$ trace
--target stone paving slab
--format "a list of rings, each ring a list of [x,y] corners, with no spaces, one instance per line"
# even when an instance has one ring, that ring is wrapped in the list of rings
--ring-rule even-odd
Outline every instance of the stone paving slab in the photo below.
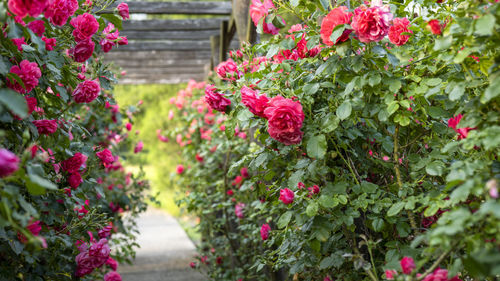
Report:
[[[193,257],[196,253],[195,246],[175,219],[164,211],[158,210],[150,207],[147,211],[140,216],[138,220],[138,226],[140,233],[136,242],[142,247],[137,250],[136,258],[132,265],[120,265],[118,271],[121,275],[124,281],[200,281],[207,280],[200,273],[190,268],[189,263],[193,261]]]

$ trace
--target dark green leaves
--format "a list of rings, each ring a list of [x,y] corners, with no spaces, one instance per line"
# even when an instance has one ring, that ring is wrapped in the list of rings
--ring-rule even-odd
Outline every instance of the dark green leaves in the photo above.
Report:
[[[480,36],[489,36],[493,34],[493,30],[495,27],[495,20],[496,22],[495,16],[489,13],[487,13],[479,18],[476,22],[475,25],[475,33]]]
[[[1,103],[6,107],[13,113],[21,118],[25,118],[27,116],[27,112],[28,110],[26,101],[24,97],[20,94],[11,89],[3,88],[4,89],[0,89],[0,103]]]
[[[286,227],[289,223],[292,217],[293,213],[292,211],[288,211],[283,214],[282,214],[277,223],[277,227],[281,229],[282,228]]]
[[[344,101],[337,109],[336,113],[340,120],[343,120],[347,118],[351,115],[352,107],[351,103],[348,101]]]
[[[327,149],[327,142],[325,136],[326,135],[317,135],[310,137],[307,142],[307,153],[310,157],[314,158],[321,159],[324,157]]]

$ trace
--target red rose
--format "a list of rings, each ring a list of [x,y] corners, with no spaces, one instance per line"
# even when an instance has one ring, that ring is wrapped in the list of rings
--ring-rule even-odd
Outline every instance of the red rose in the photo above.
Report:
[[[391,13],[390,14],[390,9],[387,5],[381,6],[382,1],[378,1],[379,3],[374,4],[376,1],[372,1],[372,4],[369,8],[364,5],[360,6],[354,10],[354,16],[351,25],[353,29],[356,33],[360,41],[366,43],[373,42],[377,42],[381,40],[388,34],[389,28],[389,24],[393,17]]]
[[[441,35],[442,33],[442,26],[438,20],[434,19],[429,21],[427,26],[431,31],[433,34],[437,35]]]
[[[321,29],[321,36],[323,43],[330,46],[334,45],[330,38],[336,26],[344,24],[348,24],[351,22],[352,14],[351,12],[345,12],[348,8],[344,6],[340,6],[331,10],[326,17],[322,20]],[[342,34],[336,41],[335,44],[348,40],[349,36],[353,29],[346,29]]]
[[[47,51],[52,51],[56,45],[57,40],[55,39],[57,38],[48,38],[44,36],[43,35],[42,39],[45,43],[45,47]]]
[[[389,32],[388,35],[390,42],[398,46],[404,45],[409,39],[410,35],[403,35],[400,33],[406,32],[413,33],[412,31],[408,29],[408,27],[410,23],[408,19],[406,18],[395,18],[393,21],[393,25],[389,28]]]
[[[301,130],[303,123],[305,117],[301,105],[299,101],[294,101],[290,99],[286,99],[280,96],[276,96],[269,101],[269,106],[264,111],[265,114],[268,120],[268,131],[271,137],[286,145],[297,144],[301,142],[303,134]]]
[[[99,23],[97,21],[94,16],[88,13],[83,14],[78,16],[74,18],[70,21],[71,26],[75,28],[73,31],[73,36],[77,42],[85,40],[91,38],[97,31],[99,27]]]
[[[92,55],[95,47],[95,45],[93,41],[89,39],[90,40],[86,40],[78,42],[75,47],[69,50],[69,53],[72,58],[77,62],[83,63],[84,62],[89,59]]]
[[[461,279],[457,276],[452,277],[454,278],[449,279],[448,276],[448,271],[445,269],[438,268],[434,270],[434,272],[426,276],[423,280],[424,281],[461,281]]]
[[[397,271],[395,270],[387,270],[385,271],[386,279],[389,280],[394,280],[394,276],[397,275]]]
[[[8,0],[8,6],[9,10],[17,16],[23,18],[28,15],[29,15],[35,18],[39,16],[45,9],[48,3],[48,0]]]
[[[224,80],[235,80],[238,78],[240,78],[241,74],[238,70],[236,63],[230,59],[229,60],[222,62],[216,67],[216,71],[219,77]]]
[[[124,3],[120,3],[117,7],[119,15],[121,16],[123,20],[129,19],[129,9],[128,4]]]
[[[100,92],[100,87],[99,83],[95,80],[87,80],[82,82],[81,82],[74,91],[72,95],[76,103],[89,103],[96,99]]]
[[[180,164],[176,167],[176,173],[180,175],[181,174],[184,172],[184,166]]]
[[[108,52],[112,49],[112,47],[116,45],[114,42],[107,39],[102,39],[99,44],[100,44],[101,48],[102,48],[103,52],[107,53]]]
[[[415,269],[415,265],[414,260],[410,257],[409,257],[406,256],[401,259],[400,263],[403,273],[409,275]]]
[[[76,189],[83,181],[79,172],[73,172],[68,178],[68,182],[70,186],[74,189]]]
[[[230,99],[225,98],[223,93],[216,92],[217,89],[216,89],[214,85],[207,85],[207,86],[205,90],[205,100],[208,105],[213,109],[222,112],[224,112],[226,109],[231,103]]]
[[[27,103],[28,109],[28,115],[30,115],[35,109],[37,105],[37,99],[34,97],[25,97]]]
[[[458,114],[458,115],[448,120],[448,127],[452,128],[455,132],[459,134],[458,139],[459,140],[467,138],[468,134],[469,131],[474,130],[476,129],[474,128],[469,127],[461,128],[457,128],[463,116],[462,114]]]
[[[20,161],[19,159],[15,154],[10,151],[6,149],[2,148],[1,150],[0,148],[0,178],[2,178],[10,175],[18,170]]]
[[[105,264],[110,266],[113,271],[116,271],[118,266],[118,262],[112,258],[111,257],[109,258],[108,259]]]
[[[269,9],[276,9],[272,1],[273,0],[265,0],[262,2],[259,0],[252,0],[250,7],[250,16],[256,27],[263,18],[263,32],[269,34],[275,35],[279,33],[279,29],[275,27],[272,23],[266,23],[265,20],[269,12]],[[284,19],[281,19],[283,22],[284,23]]]
[[[294,199],[294,192],[291,190],[287,188],[280,190],[280,195],[279,200],[280,200],[285,204],[287,205],[292,203]]]
[[[260,117],[266,117],[263,111],[267,108],[269,100],[266,95],[258,95],[256,91],[248,87],[244,86],[243,86],[241,90],[241,100],[244,105],[254,114]]]
[[[45,31],[44,21],[42,20],[36,20],[29,23],[28,24],[28,28],[31,29],[34,33],[40,37],[42,36]]]
[[[104,281],[122,281],[121,275],[115,271],[114,271],[107,273],[104,277]]]
[[[269,231],[270,233],[271,227],[269,226],[270,225],[266,223],[261,226],[260,232],[262,240],[267,240],[269,236]]]
[[[244,217],[243,210],[245,208],[245,204],[243,203],[237,203],[235,207],[235,213],[238,218],[242,219]]]
[[[28,93],[32,90],[37,86],[39,82],[39,78],[41,77],[41,72],[36,62],[30,62],[27,60],[22,60],[19,66],[15,65],[11,67],[10,72],[16,74],[20,77],[24,84],[24,88],[16,81],[7,80],[7,85],[12,89],[18,92],[23,94]]]
[[[28,226],[26,227],[28,231],[30,231],[32,235],[37,236],[38,236],[42,229],[41,224],[40,226],[41,222],[38,220],[34,222],[30,222]],[[18,238],[20,241],[20,242],[24,243],[28,242],[27,237],[20,233],[18,233]]]
[[[72,16],[78,8],[78,0],[51,0],[44,15],[48,18],[50,18],[51,23],[58,26],[62,26],[66,24],[68,18]]]
[[[61,169],[67,172],[72,173],[78,172],[80,168],[86,161],[88,157],[80,152],[76,152],[73,157],[67,159],[61,162]]]
[[[109,149],[105,149],[101,151],[96,153],[97,156],[102,162],[105,166],[114,162],[114,157]]]
[[[43,134],[47,135],[55,133],[58,127],[56,120],[35,120],[31,122],[37,127],[37,129],[39,134]]]

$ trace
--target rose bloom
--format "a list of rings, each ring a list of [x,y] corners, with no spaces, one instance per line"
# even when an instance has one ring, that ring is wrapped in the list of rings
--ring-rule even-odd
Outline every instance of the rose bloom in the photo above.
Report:
[[[390,42],[398,46],[404,45],[409,39],[411,37],[408,35],[403,35],[400,33],[406,32],[413,33],[412,31],[408,29],[408,27],[410,23],[408,19],[406,18],[395,18],[393,21],[393,25],[389,28],[389,32],[388,35]]]
[[[273,24],[265,22],[265,18],[268,14],[270,9],[276,9],[272,1],[273,0],[265,0],[262,2],[259,0],[252,0],[250,7],[250,15],[253,22],[256,27],[259,23],[262,18],[263,20],[263,32],[269,34],[275,35],[279,33],[279,29],[274,26]]]
[[[114,157],[109,149],[105,149],[101,151],[96,153],[96,156],[101,160],[104,165],[110,164],[114,162]]]
[[[475,128],[468,127],[462,128],[457,128],[463,116],[462,114],[458,114],[458,115],[448,120],[448,127],[452,128],[455,132],[459,134],[458,139],[459,140],[467,138],[468,134],[468,132],[475,129]]]
[[[29,232],[33,235],[36,236],[38,236],[41,231],[42,228],[40,224],[42,223],[38,220],[34,222],[31,222],[31,219],[30,222],[28,226],[26,227]],[[18,238],[20,241],[20,242],[24,243],[28,242],[27,237],[20,233],[18,233]]]
[[[102,266],[107,260],[109,258],[110,250],[107,239],[103,238],[96,243],[92,244],[88,250],[89,255],[94,258],[93,263],[95,268]]]
[[[279,200],[280,200],[285,204],[287,205],[292,203],[294,199],[294,192],[291,190],[287,188],[280,190],[280,195]]]
[[[344,6],[340,6],[331,10],[326,17],[322,20],[321,29],[321,37],[324,44],[331,46],[339,43],[344,42],[349,39],[349,35],[352,31],[352,29],[345,29],[340,37],[333,43],[330,38],[336,26],[345,24],[349,24],[351,22],[352,14],[351,12],[345,12],[348,8]]]
[[[433,34],[437,35],[441,35],[442,33],[442,26],[438,20],[434,19],[429,21],[427,26]]]
[[[42,20],[36,20],[29,23],[28,24],[28,28],[34,32],[34,33],[40,37],[42,36],[45,31],[44,21]]]
[[[35,120],[31,122],[37,127],[37,129],[39,134],[42,134],[47,135],[55,133],[58,127],[56,120]]]
[[[454,278],[449,279],[448,276],[448,272],[446,269],[442,269],[438,268],[434,270],[434,272],[426,276],[423,280],[424,281],[461,281],[461,279],[457,276],[452,277]]]
[[[71,173],[79,172],[78,171],[82,165],[86,162],[88,157],[80,152],[76,152],[72,157],[65,160],[61,162],[61,166],[62,170]]]
[[[238,218],[242,219],[244,217],[243,210],[244,209],[246,205],[243,203],[237,203],[235,207],[235,213]]]
[[[51,0],[46,11],[44,15],[48,18],[50,18],[51,23],[58,26],[62,26],[66,24],[68,18],[72,16],[78,8],[78,0]]]
[[[104,281],[122,281],[122,279],[120,274],[114,271],[107,273],[104,277]]]
[[[131,123],[127,123],[126,126],[127,131],[131,131],[132,127],[132,124]]]
[[[102,48],[103,52],[107,53],[107,52],[111,51],[111,50],[116,44],[114,42],[107,39],[102,39],[99,44],[100,44],[101,48]]]
[[[120,3],[117,7],[119,15],[121,16],[123,20],[129,19],[129,9],[128,4],[124,3]]]
[[[97,80],[87,80],[82,82],[77,86],[72,95],[76,103],[89,103],[96,99],[100,92],[100,86]]]
[[[37,86],[39,82],[39,78],[41,77],[41,72],[36,62],[30,62],[27,60],[22,60],[18,67],[16,64],[11,67],[10,72],[18,75],[24,84],[25,88],[19,84],[16,80],[12,81],[9,79],[7,79],[7,86],[12,89],[22,94],[28,93],[32,90]]]
[[[214,85],[207,85],[206,89],[205,90],[205,100],[210,107],[214,110],[221,111],[219,112],[224,112],[226,109],[231,103],[230,99],[225,98],[223,94],[215,91],[217,90]]]
[[[387,270],[385,271],[386,279],[389,280],[394,280],[394,276],[397,275],[397,271],[395,270]]]
[[[303,123],[305,117],[301,105],[299,101],[292,101],[291,99],[287,99],[280,96],[276,96],[269,101],[269,105],[264,112],[268,120],[268,131],[271,137],[286,145],[297,144],[301,142],[303,134],[301,130]]]
[[[15,38],[11,39],[12,43],[17,46],[17,48],[21,53],[23,50],[22,45],[29,45],[25,42],[25,38],[23,37],[19,38]]]
[[[57,40],[55,39],[57,38],[48,38],[44,36],[41,38],[43,39],[41,40],[45,42],[45,49],[48,51],[52,51],[56,45]]]
[[[134,153],[138,153],[143,150],[143,142],[141,141],[139,141],[136,145],[134,149]]]
[[[410,257],[409,257],[406,256],[401,259],[400,263],[403,273],[409,275],[415,269],[415,265],[414,260]]]
[[[69,55],[77,62],[83,63],[91,57],[94,51],[95,45],[93,41],[89,39],[87,40],[81,41],[77,43],[75,47],[71,48],[69,51]]]
[[[219,77],[224,80],[233,80],[233,82],[236,78],[240,78],[240,74],[237,67],[236,63],[230,59],[229,60],[222,62],[216,67],[216,71]]]
[[[178,174],[182,174],[184,171],[184,166],[180,164],[176,167],[176,173]]]
[[[1,149],[0,150],[0,178],[6,177],[15,172],[18,170],[20,161],[19,159],[15,154],[8,150],[4,148],[3,148]]]
[[[86,250],[77,255],[75,258],[76,264],[77,264],[77,268],[75,273],[76,277],[82,277],[86,275],[91,273],[94,269],[93,262],[93,258],[89,256],[88,251]]]
[[[75,28],[73,31],[73,36],[77,42],[85,40],[90,38],[96,33],[99,28],[99,24],[93,15],[88,13],[83,14],[78,16],[74,18],[70,21],[71,26]]]
[[[29,15],[35,18],[39,16],[45,9],[49,1],[47,0],[8,0],[8,6],[9,10],[17,16],[23,18],[28,15]]]
[[[240,169],[240,173],[243,178],[248,178],[249,176],[248,169],[247,167],[243,167]]]
[[[68,178],[68,182],[70,186],[74,189],[76,189],[83,181],[79,172],[73,172]]]
[[[354,10],[354,16],[351,25],[353,29],[356,33],[360,41],[366,43],[373,42],[377,42],[383,39],[388,34],[389,28],[389,24],[393,16],[390,12],[390,8],[386,5],[382,6],[382,0],[372,0],[371,6],[369,8],[364,5],[360,6]]]
[[[101,238],[106,238],[110,236],[111,235],[111,231],[113,228],[112,224],[108,225],[98,231],[98,236]]]
[[[109,266],[110,266],[113,271],[116,271],[118,266],[118,262],[112,258],[111,257],[109,258],[108,259],[105,264]]]
[[[265,223],[267,224],[263,224],[260,230],[260,232],[262,240],[267,240],[269,236],[269,231],[270,233],[271,227],[268,225],[270,224]]]
[[[26,104],[27,102],[28,111],[28,115],[32,114],[32,113],[35,109],[37,105],[37,99],[35,97],[31,97],[25,96]]]
[[[241,94],[242,102],[252,113],[260,117],[266,117],[263,111],[267,108],[269,100],[266,95],[258,95],[256,91],[248,87],[244,86],[243,86],[241,90]]]

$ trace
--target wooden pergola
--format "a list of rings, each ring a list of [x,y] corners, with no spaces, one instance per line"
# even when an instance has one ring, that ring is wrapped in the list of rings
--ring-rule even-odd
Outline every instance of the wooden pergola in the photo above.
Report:
[[[145,20],[129,20],[123,22],[123,28],[119,35],[126,35],[129,41],[129,45],[121,46],[106,54],[105,61],[114,63],[126,71],[126,75],[120,79],[120,83],[129,84],[146,84],[155,83],[166,84],[186,82],[191,79],[201,81],[207,76],[208,72],[221,61],[227,59],[228,50],[239,48],[239,41],[236,35],[236,26],[235,19],[241,15],[233,16],[232,2],[128,2],[130,14],[145,14]],[[148,19],[148,15],[191,15],[190,19]],[[245,32],[254,33],[253,23],[249,29],[245,24]],[[244,16],[248,18],[248,6],[245,6]],[[115,7],[111,7],[103,13],[111,11]],[[244,19],[246,24],[249,19]],[[248,37],[252,41],[252,36]]]

